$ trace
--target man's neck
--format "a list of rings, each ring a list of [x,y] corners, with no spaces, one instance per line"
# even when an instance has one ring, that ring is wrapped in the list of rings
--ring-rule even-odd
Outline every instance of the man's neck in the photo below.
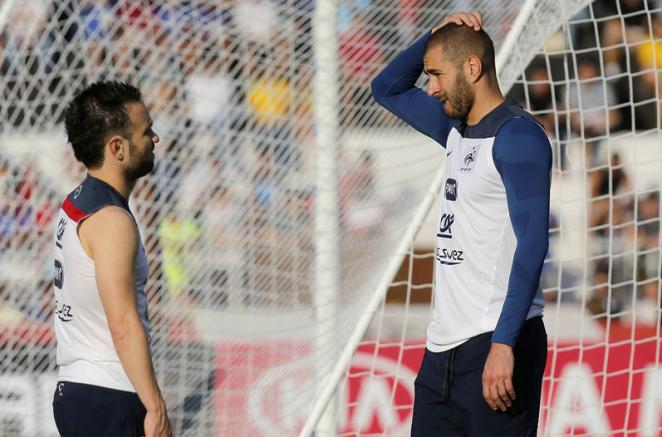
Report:
[[[499,90],[491,90],[481,93],[477,91],[475,101],[467,117],[466,123],[471,126],[478,124],[482,119],[482,118],[493,110],[505,100],[503,96]]]
[[[129,181],[121,175],[102,168],[100,169],[88,170],[89,175],[90,175],[105,182],[111,186],[116,190],[124,197],[128,200],[135,184],[135,181]]]

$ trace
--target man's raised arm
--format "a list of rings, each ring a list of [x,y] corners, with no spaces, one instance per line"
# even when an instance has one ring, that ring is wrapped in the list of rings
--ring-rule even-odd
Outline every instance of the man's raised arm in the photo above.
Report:
[[[408,48],[402,52],[373,79],[371,86],[373,97],[382,106],[406,122],[417,130],[433,139],[445,147],[446,142],[451,126],[451,120],[446,116],[442,103],[436,98],[428,95],[415,85],[423,70],[423,62],[425,51],[425,45],[432,33],[428,32]]]

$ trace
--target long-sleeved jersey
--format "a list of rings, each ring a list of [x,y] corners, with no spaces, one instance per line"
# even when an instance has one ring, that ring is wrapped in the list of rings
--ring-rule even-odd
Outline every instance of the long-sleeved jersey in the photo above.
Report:
[[[427,348],[434,352],[448,350],[479,334],[493,331],[492,342],[514,345],[524,320],[542,314],[544,302],[539,282],[541,270],[548,246],[551,147],[542,127],[516,103],[506,100],[474,125],[449,118],[438,98],[429,96],[415,85],[423,70],[424,46],[429,37],[428,33],[400,54],[373,80],[372,89],[376,101],[418,130],[444,146],[446,157],[437,240],[435,274],[434,315],[427,332]]]

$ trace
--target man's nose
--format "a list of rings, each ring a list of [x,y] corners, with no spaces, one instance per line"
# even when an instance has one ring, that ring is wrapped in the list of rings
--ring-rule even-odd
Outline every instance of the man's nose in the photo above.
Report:
[[[439,94],[440,92],[440,88],[436,80],[430,79],[428,83],[428,88],[427,92],[429,96],[433,96]]]

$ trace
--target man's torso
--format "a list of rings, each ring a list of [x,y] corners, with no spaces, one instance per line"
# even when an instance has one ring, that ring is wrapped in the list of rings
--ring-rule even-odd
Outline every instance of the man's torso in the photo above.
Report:
[[[60,380],[95,385],[120,390],[135,391],[124,371],[115,350],[96,282],[94,262],[83,248],[78,233],[78,227],[83,220],[106,206],[119,206],[133,217],[125,199],[109,185],[98,179],[88,176],[82,184],[66,197],[58,213],[55,235],[55,270],[54,285],[56,305],[54,321],[57,344],[57,359]],[[147,258],[141,241],[135,261],[135,281],[137,304],[142,323],[149,335],[150,325],[147,316],[147,300],[145,290],[148,272]]]
[[[449,134],[446,147],[445,176],[441,192],[441,209],[435,258],[435,306],[433,320],[428,329],[427,348],[435,352],[451,349],[472,337],[495,329],[506,296],[513,258],[517,242],[509,215],[504,184],[494,162],[492,151],[499,128],[511,118],[531,117],[517,105],[506,102],[487,115],[475,126],[463,126],[458,123]],[[542,314],[543,305],[542,291],[539,289],[527,318]],[[513,143],[512,147],[527,147]]]

